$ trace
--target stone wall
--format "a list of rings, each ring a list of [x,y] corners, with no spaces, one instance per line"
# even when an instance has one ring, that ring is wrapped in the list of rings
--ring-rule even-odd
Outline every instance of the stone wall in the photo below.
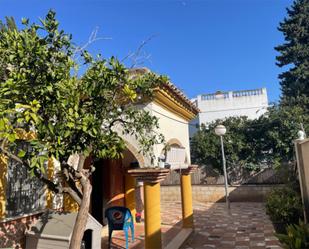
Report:
[[[13,248],[18,249],[25,248],[25,232],[30,229],[32,225],[36,222],[38,217],[41,214],[34,214],[36,215],[32,215],[25,217],[4,221],[0,221],[0,248]]]
[[[233,202],[261,202],[265,201],[267,194],[271,189],[280,187],[283,185],[242,185],[238,186],[229,186],[230,200]],[[225,201],[225,190],[223,185],[192,185],[192,195],[193,201],[214,202]],[[173,186],[161,186],[161,201],[181,201],[180,185],[175,185]]]
[[[302,140],[296,140],[295,143],[296,152],[298,169],[301,190],[302,200],[304,205],[304,209],[305,221],[307,221],[308,223],[309,217],[309,138]]]

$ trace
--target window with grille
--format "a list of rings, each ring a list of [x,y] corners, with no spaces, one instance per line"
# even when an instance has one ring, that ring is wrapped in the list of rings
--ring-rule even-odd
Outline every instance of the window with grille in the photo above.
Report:
[[[8,161],[7,177],[6,200],[6,210],[8,218],[13,217],[20,216],[32,213],[37,211],[42,210],[46,207],[46,199],[45,192],[46,188],[42,182],[34,176],[32,177],[26,168],[22,165],[13,160]],[[25,151],[31,151],[31,148],[27,142],[21,142],[18,147],[17,151],[21,149]]]

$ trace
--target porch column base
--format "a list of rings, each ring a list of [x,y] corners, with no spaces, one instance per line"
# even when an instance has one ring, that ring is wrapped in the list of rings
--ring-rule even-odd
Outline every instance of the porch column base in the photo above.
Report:
[[[166,169],[151,169],[143,168],[141,169],[132,169],[127,172],[132,176],[136,178],[136,180],[144,182],[144,194],[145,232],[145,249],[162,249],[161,226],[160,198],[160,182],[171,172]]]
[[[190,165],[188,168],[179,170],[175,170],[179,173],[181,173],[181,189],[182,207],[183,227],[184,228],[194,228],[193,212],[192,197],[191,174],[199,167],[196,165]]]

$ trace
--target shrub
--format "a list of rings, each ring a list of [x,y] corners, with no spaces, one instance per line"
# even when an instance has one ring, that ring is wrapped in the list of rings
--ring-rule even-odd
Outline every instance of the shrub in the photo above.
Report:
[[[298,223],[299,219],[302,219],[303,217],[302,203],[300,195],[296,191],[291,188],[287,187],[282,187],[284,188],[276,189],[272,190],[267,197],[266,204],[266,211],[269,216],[274,223],[294,224]]]
[[[293,224],[287,226],[286,230],[286,234],[278,234],[276,235],[285,248],[290,249],[309,249],[309,225],[305,224],[301,221],[300,220],[299,225]]]

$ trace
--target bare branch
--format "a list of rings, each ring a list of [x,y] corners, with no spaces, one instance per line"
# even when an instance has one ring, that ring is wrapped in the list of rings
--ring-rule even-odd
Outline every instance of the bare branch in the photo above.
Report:
[[[114,120],[110,123],[108,128],[110,129],[118,122],[124,124],[128,123],[128,122],[120,118],[118,118]]]
[[[79,206],[81,203],[81,199],[78,195],[72,188],[68,187],[64,187],[62,190],[63,193],[66,193],[70,195],[78,204]]]
[[[127,60],[131,60],[132,64],[130,68],[132,68],[143,65],[146,62],[144,61],[149,61],[151,57],[151,55],[146,53],[143,49],[151,40],[158,36],[159,35],[152,35],[143,41],[142,42],[134,52],[131,52],[120,61],[123,62]]]
[[[101,40],[110,40],[113,38],[109,37],[98,37],[98,35],[99,27],[97,26],[91,33],[89,37],[87,42],[81,46],[77,46],[74,52],[73,53],[73,59],[74,57],[76,61],[77,60],[80,58],[80,53],[93,43],[98,41]]]
[[[83,154],[79,154],[79,159],[78,164],[77,171],[81,171],[83,169],[85,160],[85,156]]]

